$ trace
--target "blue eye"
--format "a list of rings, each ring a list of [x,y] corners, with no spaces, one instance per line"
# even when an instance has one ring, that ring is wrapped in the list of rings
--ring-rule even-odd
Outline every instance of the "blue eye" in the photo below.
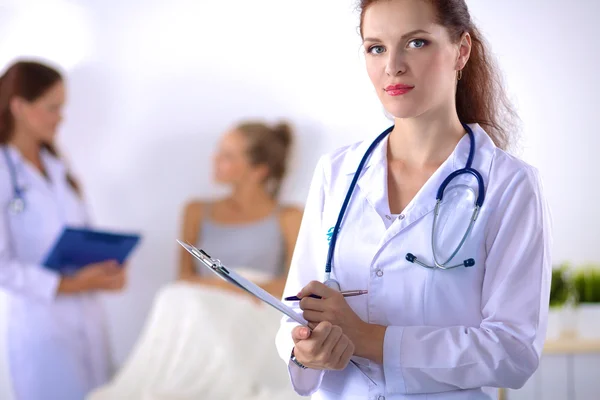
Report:
[[[425,40],[421,39],[414,39],[409,42],[409,47],[414,48],[420,48],[424,47],[429,43]]]
[[[384,52],[385,50],[386,49],[382,46],[378,45],[374,46],[373,46],[368,49],[368,52],[372,54],[380,54]]]

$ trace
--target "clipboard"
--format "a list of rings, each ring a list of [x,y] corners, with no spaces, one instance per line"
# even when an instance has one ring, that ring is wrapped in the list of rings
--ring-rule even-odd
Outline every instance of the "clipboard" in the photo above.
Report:
[[[239,274],[223,265],[220,260],[213,258],[204,251],[196,248],[189,244],[177,240],[177,242],[209,269],[214,273],[224,280],[256,297],[262,301],[286,315],[303,326],[308,326],[308,322],[303,317],[288,306],[254,283],[243,277]]]
[[[70,274],[75,272],[85,265],[110,260],[114,260],[121,264],[127,259],[130,254],[140,241],[140,235],[131,233],[120,233],[80,228],[66,227],[56,241],[54,245],[48,253],[42,264],[47,268],[65,274]]]
[[[312,330],[308,325],[308,322],[303,317],[288,306],[257,285],[223,265],[220,260],[214,258],[209,255],[203,250],[197,248],[187,243],[177,240],[178,243],[210,270],[224,280],[256,297],[267,304],[281,312],[300,324],[307,327]],[[368,374],[367,375],[353,359],[349,362],[354,365],[366,378],[376,386],[378,385]]]

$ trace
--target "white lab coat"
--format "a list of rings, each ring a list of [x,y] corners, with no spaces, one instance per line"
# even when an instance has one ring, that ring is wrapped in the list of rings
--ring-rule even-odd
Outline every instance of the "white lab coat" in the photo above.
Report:
[[[0,274],[0,289],[9,294],[7,330],[8,364],[14,393],[17,400],[82,400],[91,389],[108,381],[109,367],[108,345],[103,312],[97,296],[91,293],[66,296],[56,294],[59,278],[58,274],[39,265],[65,226],[85,226],[88,222],[84,204],[68,184],[64,165],[46,151],[42,151],[42,159],[50,180],[45,179],[14,147],[8,146],[9,154],[16,168],[19,185],[25,189],[26,210],[18,215],[9,211],[9,203],[14,193],[5,157],[0,152]]]
[[[498,149],[480,126],[471,124],[475,136],[476,150],[473,166],[483,175],[486,197],[477,222],[455,260],[475,259],[476,266],[449,270],[430,270],[406,261],[405,256],[410,252],[432,265],[431,232],[436,193],[441,183],[452,171],[465,167],[470,143],[467,134],[462,138],[452,154],[433,175],[399,216],[391,219],[387,194],[386,139],[377,146],[360,176],[339,234],[333,261],[333,276],[341,283],[341,289],[368,289],[369,294],[346,299],[350,306],[363,321],[387,326],[383,347],[383,366],[359,357],[353,357],[378,384],[373,386],[352,364],[342,371],[303,370],[288,361],[293,345],[290,332],[296,323],[285,318],[277,335],[277,347],[281,358],[286,362],[294,388],[299,393],[319,400],[330,399],[429,399],[494,399],[498,396],[495,387],[520,388],[538,367],[545,335],[551,273],[549,213],[542,192],[540,178],[534,168]],[[295,294],[311,280],[323,280],[328,244],[328,233],[335,224],[343,200],[361,158],[372,139],[343,148],[321,157],[314,175],[284,295]],[[461,175],[447,188],[462,184],[477,189],[471,176]],[[464,233],[464,227],[455,230],[449,223],[441,237],[455,237]]]

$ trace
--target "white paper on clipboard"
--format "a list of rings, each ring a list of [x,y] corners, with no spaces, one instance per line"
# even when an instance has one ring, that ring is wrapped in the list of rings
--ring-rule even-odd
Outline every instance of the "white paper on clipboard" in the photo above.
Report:
[[[221,278],[242,289],[286,315],[302,325],[307,326],[308,322],[298,313],[263,289],[234,271],[226,267],[217,259],[213,258],[203,251],[189,244],[177,240],[178,243],[210,270]]]

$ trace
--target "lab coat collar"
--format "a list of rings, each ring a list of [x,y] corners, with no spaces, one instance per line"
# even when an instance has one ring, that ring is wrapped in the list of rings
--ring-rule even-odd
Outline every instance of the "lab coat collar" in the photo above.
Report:
[[[47,169],[47,172],[52,179],[66,179],[66,167],[64,163],[60,159],[53,155],[46,149],[41,149],[41,157],[42,161]]]
[[[60,179],[65,179],[66,175],[66,168],[63,162],[45,149],[41,149],[40,157],[52,182],[56,182]],[[44,181],[45,181],[41,175],[22,155],[19,149],[12,145],[8,144],[6,146],[10,158],[13,163],[18,174],[25,170]]]
[[[383,131],[382,131],[368,138],[357,145],[345,159],[342,165],[342,171],[344,174],[351,175],[355,174],[357,168],[362,158],[372,143]],[[363,168],[363,172],[369,169],[370,166],[375,165],[387,159],[387,144],[389,136],[388,134],[374,149],[371,155],[366,162]]]
[[[492,140],[482,127],[478,124],[467,124],[472,129],[475,139],[475,153],[473,163],[473,167],[481,173],[486,183],[491,165],[496,146]],[[464,168],[468,158],[470,146],[470,141],[468,136],[466,133],[459,142],[452,155],[453,167],[454,170]]]
[[[10,159],[14,165],[18,165],[22,164],[23,160],[23,158],[19,150],[14,146],[10,144],[4,144],[6,145],[1,146],[6,149],[9,157],[10,157]]]
[[[405,223],[410,224],[433,210],[438,189],[443,181],[448,175],[457,170],[465,167],[469,152],[470,144],[469,136],[465,134],[461,139],[452,153],[447,159],[429,179],[409,204],[404,211],[407,217]],[[365,195],[368,202],[378,211],[389,210],[387,187],[387,136],[373,151],[358,180],[357,185]],[[483,129],[477,124],[469,124],[473,132],[475,140],[475,154],[472,167],[480,172],[484,181],[484,191],[487,186],[491,164],[496,147],[491,139]],[[357,146],[349,156],[343,167],[343,172],[354,174],[362,157],[374,138],[373,137]],[[453,180],[453,184],[472,181],[472,177],[467,174],[463,174]],[[376,165],[382,166],[379,168],[368,168]]]
[[[474,162],[480,157],[486,159],[492,155],[496,147],[492,140],[479,124],[467,124],[473,131],[476,142],[476,153]],[[353,175],[366,151],[371,144],[381,132],[359,143],[351,152],[342,165],[342,171],[344,174]],[[463,168],[467,161],[470,143],[466,133],[460,140],[451,156],[455,169]],[[387,159],[387,145],[388,135],[377,146],[365,164],[363,172],[367,170],[369,167]],[[479,155],[480,151],[485,154]]]

